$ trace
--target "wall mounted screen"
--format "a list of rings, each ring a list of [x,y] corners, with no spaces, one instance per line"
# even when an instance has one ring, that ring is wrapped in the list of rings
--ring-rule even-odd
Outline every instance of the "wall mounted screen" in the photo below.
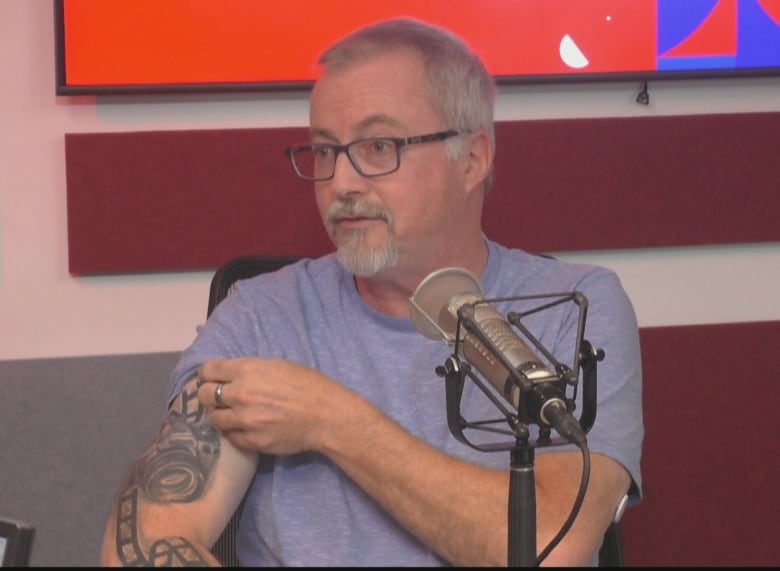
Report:
[[[388,17],[406,15],[446,26],[466,39],[481,55],[500,84],[589,81],[780,75],[780,0],[393,0],[388,2],[296,0],[54,0],[57,95],[150,92],[247,91],[308,89],[317,75],[313,63],[323,47],[359,26]]]

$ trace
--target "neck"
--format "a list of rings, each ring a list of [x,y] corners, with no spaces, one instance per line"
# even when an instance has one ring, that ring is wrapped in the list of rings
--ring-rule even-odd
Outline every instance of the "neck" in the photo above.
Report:
[[[369,306],[383,314],[394,317],[409,317],[409,300],[422,280],[432,272],[445,267],[461,267],[471,271],[477,276],[481,275],[487,263],[488,253],[486,244],[480,235],[479,243],[470,248],[461,248],[454,252],[446,252],[435,261],[422,262],[418,265],[400,264],[376,276],[364,277],[355,276],[355,284],[360,295]]]

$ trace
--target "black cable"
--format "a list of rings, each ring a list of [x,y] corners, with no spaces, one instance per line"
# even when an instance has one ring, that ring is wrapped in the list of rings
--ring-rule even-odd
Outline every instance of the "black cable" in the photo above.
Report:
[[[588,447],[586,442],[582,442],[578,445],[582,453],[583,459],[583,467],[580,487],[576,498],[569,516],[559,531],[556,535],[539,555],[536,561],[536,566],[539,566],[559,543],[572,526],[575,519],[579,512],[584,499],[589,480],[590,470],[590,456]]]

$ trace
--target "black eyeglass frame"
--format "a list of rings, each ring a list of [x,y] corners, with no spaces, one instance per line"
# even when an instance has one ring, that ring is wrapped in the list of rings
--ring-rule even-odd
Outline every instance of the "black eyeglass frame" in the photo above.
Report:
[[[297,176],[306,180],[320,182],[332,179],[335,174],[335,168],[339,154],[344,153],[353,167],[362,177],[371,178],[387,175],[397,171],[400,167],[401,161],[400,157],[401,149],[406,146],[430,142],[442,141],[460,134],[460,132],[453,129],[403,138],[399,137],[371,137],[358,139],[343,145],[339,145],[328,143],[314,143],[295,145],[283,151],[290,161]],[[364,173],[350,153],[350,149],[355,145],[372,141],[384,141],[392,143],[396,152],[396,164],[394,168],[385,172],[370,174]],[[313,150],[320,148],[330,148],[335,152],[332,173],[326,177],[311,177],[301,173],[294,158],[295,153],[304,150]]]

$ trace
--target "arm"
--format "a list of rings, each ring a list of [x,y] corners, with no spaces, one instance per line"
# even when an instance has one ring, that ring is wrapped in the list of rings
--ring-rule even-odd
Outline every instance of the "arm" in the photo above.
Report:
[[[452,564],[470,566],[507,565],[508,470],[494,470],[469,464],[444,454],[415,438],[368,402],[314,370],[287,361],[260,359],[211,360],[201,368],[200,401],[210,407],[214,404],[215,381],[229,381],[221,392],[228,409],[209,409],[209,420],[239,448],[250,448],[273,454],[291,454],[306,450],[318,451],[330,458],[395,519]],[[628,474],[618,465],[604,456],[593,455],[589,492],[574,527],[545,563],[585,565],[596,550],[620,497],[628,489]],[[543,549],[560,528],[572,508],[581,472],[581,457],[577,452],[551,452],[538,455],[535,467],[538,549]]]
[[[333,434],[334,439],[324,444],[329,454],[341,467],[402,524],[453,564],[471,566],[507,566],[507,532],[509,476],[508,471],[498,471],[467,464],[430,448],[386,419],[377,419],[372,423],[362,422],[373,435],[354,438],[354,431]],[[574,525],[561,543],[543,563],[547,565],[587,565],[601,540],[620,498],[629,487],[628,474],[613,461],[603,456],[593,455],[590,482],[585,501]],[[547,546],[569,515],[580,481],[582,461],[579,452],[550,452],[537,455],[534,467],[537,505],[537,552]]]
[[[204,407],[198,402],[196,382],[193,378],[173,403],[156,437],[131,468],[120,489],[106,526],[100,560],[102,565],[141,566],[162,566],[215,565],[219,563],[209,551],[242,498],[254,473],[257,455],[253,452],[241,452],[208,424]]]
[[[507,566],[507,530],[509,476],[507,471],[496,471],[468,464],[445,455],[419,441],[385,418],[374,414],[374,418],[361,421],[355,425],[364,427],[364,432],[338,428],[322,444],[328,455],[403,525],[453,564],[460,566]],[[610,522],[619,500],[628,488],[629,478],[624,469],[605,456],[593,455],[589,488],[583,505],[572,529],[543,564],[562,566],[588,564]],[[550,452],[537,455],[534,468],[537,500],[537,548],[540,552],[559,530],[570,513],[580,481],[582,461],[579,452]]]

